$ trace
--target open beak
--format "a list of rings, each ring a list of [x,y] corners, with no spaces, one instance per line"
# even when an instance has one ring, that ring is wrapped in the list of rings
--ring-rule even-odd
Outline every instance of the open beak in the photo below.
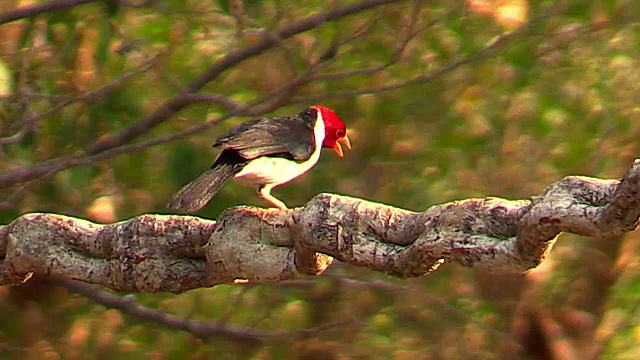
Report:
[[[342,138],[338,139],[334,146],[333,147],[334,151],[339,155],[337,156],[343,157],[344,155],[342,148],[340,144],[341,142],[346,148],[351,149],[351,145],[349,140],[347,136],[346,135]]]

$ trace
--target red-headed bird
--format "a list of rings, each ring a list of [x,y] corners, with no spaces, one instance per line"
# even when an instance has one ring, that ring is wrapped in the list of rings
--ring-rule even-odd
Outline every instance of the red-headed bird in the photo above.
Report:
[[[233,177],[240,182],[257,188],[259,195],[269,203],[279,209],[287,209],[286,205],[270,193],[272,189],[290,181],[310,170],[318,161],[322,147],[332,148],[339,156],[343,156],[341,143],[350,149],[351,145],[347,135],[346,125],[333,110],[321,105],[314,105],[294,116],[271,118],[258,118],[245,122],[234,128],[216,140],[214,147],[221,147],[222,150],[211,167],[194,180],[181,188],[170,201],[168,208],[184,212],[194,212],[205,206],[227,181]]]

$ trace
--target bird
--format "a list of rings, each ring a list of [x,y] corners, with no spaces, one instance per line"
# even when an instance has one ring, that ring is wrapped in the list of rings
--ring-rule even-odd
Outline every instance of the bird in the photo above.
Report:
[[[189,213],[196,212],[206,205],[221,189],[226,182],[232,178],[245,185],[255,187],[260,197],[277,209],[286,210],[287,205],[270,193],[274,188],[289,182],[310,170],[318,162],[322,148],[332,148],[340,158],[344,156],[341,144],[351,150],[351,143],[347,135],[347,127],[334,110],[322,105],[313,105],[295,115],[282,117],[262,117],[244,122],[233,128],[216,140],[212,147],[223,149],[211,166],[195,179],[178,190],[167,205],[168,209]]]

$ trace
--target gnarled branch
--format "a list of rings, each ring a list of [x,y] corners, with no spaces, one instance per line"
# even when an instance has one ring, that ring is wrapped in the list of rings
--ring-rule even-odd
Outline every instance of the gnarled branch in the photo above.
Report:
[[[100,225],[88,221],[55,214],[26,214],[0,229],[0,285],[21,283],[33,272],[93,283],[118,290],[183,292],[190,289],[245,279],[256,281],[275,281],[322,273],[335,259],[400,277],[414,277],[430,273],[446,260],[491,271],[522,272],[541,264],[561,231],[600,237],[615,236],[634,230],[640,215],[640,160],[635,160],[621,180],[603,180],[594,178],[569,176],[551,185],[541,195],[529,200],[507,200],[496,198],[470,199],[439,205],[418,213],[340,195],[320,194],[300,208],[285,211],[245,207],[232,208],[221,215],[217,222],[189,216],[165,215],[143,215],[120,223]]]

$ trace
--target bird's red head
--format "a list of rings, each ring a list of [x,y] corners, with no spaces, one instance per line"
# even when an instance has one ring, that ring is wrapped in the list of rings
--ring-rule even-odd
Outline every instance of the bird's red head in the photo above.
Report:
[[[323,147],[332,148],[340,157],[344,156],[341,143],[351,150],[351,145],[347,135],[346,125],[333,110],[322,105],[316,105],[311,107],[316,110],[321,114],[325,127],[325,137],[322,145]]]

